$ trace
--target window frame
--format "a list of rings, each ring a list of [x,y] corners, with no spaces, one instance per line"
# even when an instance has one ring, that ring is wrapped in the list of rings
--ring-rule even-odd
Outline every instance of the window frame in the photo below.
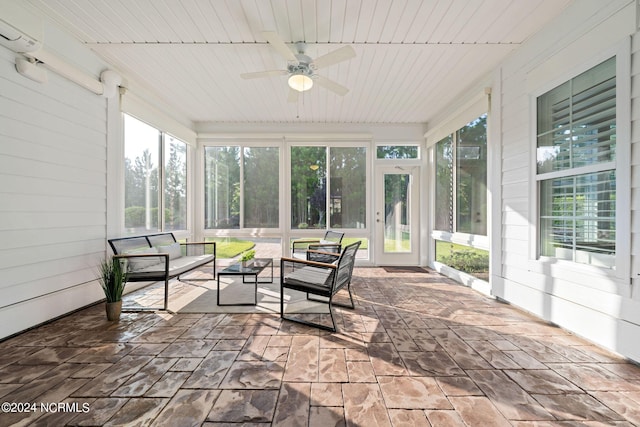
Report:
[[[159,228],[152,230],[145,230],[142,234],[156,232],[171,232],[178,236],[187,235],[192,226],[191,219],[192,207],[190,207],[190,201],[192,189],[191,171],[192,167],[191,152],[191,146],[189,142],[161,129],[150,122],[128,112],[122,112],[122,135],[123,157],[123,164],[126,157],[126,146],[127,142],[126,135],[125,115],[154,129],[158,132],[158,156],[155,160],[158,162],[157,191],[158,205],[157,203],[158,214],[157,223]],[[165,217],[164,213],[165,205],[166,176],[165,163],[169,156],[167,147],[170,142],[169,137],[185,145],[185,195],[186,199],[185,206],[186,210],[185,217],[185,229],[167,230],[165,227]],[[122,195],[123,199],[122,210],[122,231],[123,235],[128,235],[125,218],[126,204],[126,168],[123,168],[122,183]],[[140,231],[133,234],[141,234]]]
[[[490,113],[486,111],[471,119],[463,125],[458,127],[440,138],[430,146],[433,158],[433,184],[431,187],[433,191],[432,203],[434,207],[434,210],[431,221],[431,237],[434,243],[433,247],[435,252],[435,241],[437,240],[464,245],[473,248],[485,250],[490,252],[490,213],[488,184],[489,178],[489,171],[487,170],[486,182],[487,194],[487,200],[486,223],[487,231],[486,235],[476,234],[458,231],[457,192],[457,179],[458,155],[457,134],[461,129],[483,116],[486,116],[487,130],[486,134],[487,168],[489,163],[489,156],[488,152],[489,146],[489,127]],[[452,230],[442,230],[435,227],[436,187],[437,189],[437,145],[448,137],[451,137],[452,153],[452,165],[453,169],[452,184],[454,188],[453,199],[453,219]]]
[[[421,161],[423,156],[422,153],[422,149],[421,145],[417,143],[385,142],[380,142],[375,144],[373,148],[375,151],[373,157],[376,161],[387,162],[412,162]],[[378,149],[383,147],[396,148],[402,148],[415,147],[417,151],[416,157],[378,157]]]
[[[530,199],[529,270],[554,277],[570,279],[574,273],[607,278],[623,283],[629,283],[631,271],[630,236],[631,230],[630,214],[631,204],[631,62],[631,41],[627,38],[622,42],[593,56],[587,61],[575,66],[563,69],[552,79],[530,91],[529,99],[530,111]],[[616,214],[615,221],[616,239],[615,268],[610,268],[580,263],[574,261],[541,255],[540,182],[567,175],[565,171],[537,173],[537,100],[540,96],[586,72],[615,56],[616,68],[616,160],[593,165],[582,166],[572,169],[572,177],[607,170],[613,165],[616,175]]]
[[[372,150],[373,144],[370,135],[351,135],[343,137],[337,137],[331,134],[306,137],[298,135],[263,134],[257,135],[250,134],[241,136],[229,135],[202,135],[198,142],[198,153],[203,156],[196,164],[196,181],[203,186],[205,177],[204,164],[204,147],[226,147],[230,146],[251,147],[280,147],[280,154],[279,177],[281,190],[279,194],[280,217],[278,229],[259,229],[244,228],[234,229],[204,229],[205,203],[204,191],[200,191],[194,198],[196,203],[195,216],[198,232],[202,234],[202,238],[215,237],[276,237],[281,239],[283,257],[290,255],[290,239],[295,238],[314,238],[321,237],[324,233],[324,229],[295,229],[291,227],[291,217],[290,213],[291,201],[291,173],[290,169],[291,155],[291,146],[312,146],[354,148],[361,147],[366,149],[366,182],[370,184],[372,177]],[[371,243],[371,185],[367,184],[366,189],[366,216],[367,224],[365,228],[344,228],[340,230],[351,234],[355,237],[364,237]],[[370,261],[371,254],[370,247],[365,258],[358,258],[359,263]]]
[[[294,228],[291,215],[291,189],[292,179],[291,172],[292,150],[295,147],[321,147],[325,149],[326,163],[326,175],[327,183],[329,183],[331,178],[330,150],[333,148],[365,148],[365,182],[370,183],[371,177],[371,161],[375,147],[370,140],[350,139],[339,139],[323,138],[311,140],[307,140],[302,138],[294,138],[286,140],[286,156],[285,173],[287,177],[286,186],[287,193],[285,197],[287,205],[286,226],[289,234],[302,236],[309,235],[317,235],[323,231],[331,228],[328,220],[324,228],[310,228],[306,229]],[[351,232],[358,234],[366,234],[370,240],[371,220],[371,185],[367,185],[365,199],[366,203],[365,222],[365,227],[361,228],[339,228],[340,231]],[[326,185],[326,200],[325,213],[330,214],[330,185]]]
[[[198,215],[201,219],[202,223],[202,231],[206,237],[219,237],[223,236],[240,237],[245,237],[249,235],[258,235],[267,237],[276,236],[280,237],[283,227],[283,193],[284,179],[283,175],[284,145],[281,139],[272,139],[268,138],[258,139],[245,138],[241,139],[230,139],[221,141],[217,140],[207,141],[202,144],[200,148],[202,159],[200,163],[202,172],[199,176],[203,191],[200,196],[202,209],[199,210]],[[240,172],[239,183],[241,193],[239,203],[240,226],[237,228],[205,228],[205,202],[206,156],[205,152],[208,147],[238,147],[240,156],[239,167]],[[278,176],[280,189],[278,204],[279,214],[278,227],[268,228],[243,227],[244,223],[244,152],[245,148],[279,148],[278,159],[279,163],[278,170]]]
[[[192,209],[189,204],[189,200],[191,187],[190,170],[190,155],[189,157],[190,146],[187,142],[169,133],[161,131],[162,136],[161,157],[163,165],[160,175],[161,180],[160,191],[162,192],[162,196],[160,199],[160,206],[161,212],[165,213],[166,203],[166,163],[170,157],[170,153],[166,153],[169,145],[172,139],[185,145],[185,173],[184,177],[185,181],[185,229],[180,229],[170,230],[166,229],[165,216],[163,213],[159,220],[162,225],[161,230],[180,234],[190,230],[190,216]]]

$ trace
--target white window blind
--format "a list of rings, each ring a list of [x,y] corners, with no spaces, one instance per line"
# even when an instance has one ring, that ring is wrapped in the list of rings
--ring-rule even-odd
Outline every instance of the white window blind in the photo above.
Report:
[[[537,166],[540,201],[540,255],[611,268],[615,268],[616,201],[616,66],[615,56],[569,81],[538,97]]]

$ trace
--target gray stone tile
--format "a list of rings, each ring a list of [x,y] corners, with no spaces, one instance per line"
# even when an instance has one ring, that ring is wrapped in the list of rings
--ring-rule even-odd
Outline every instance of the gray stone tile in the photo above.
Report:
[[[218,388],[221,382],[237,356],[238,352],[234,351],[212,351],[209,354],[192,373],[188,380],[184,383],[183,388],[193,388],[214,389]]]
[[[241,423],[251,422],[255,423],[260,422],[269,422],[273,419],[277,398],[278,400],[279,390],[223,390],[210,411],[207,416],[207,421],[216,422],[226,422]]]
[[[309,415],[309,427],[345,427],[344,409],[341,407],[311,407]]]
[[[374,425],[378,427],[391,427],[391,423],[386,406],[381,392],[377,384],[353,384],[349,383],[342,385],[344,401],[345,420],[347,426],[359,426]]]
[[[273,426],[298,426],[305,427],[309,425],[309,411],[311,395],[311,383],[283,383],[278,398],[273,421]]]
[[[479,370],[475,371],[468,371],[469,376],[485,394],[500,410],[508,419],[519,420],[552,420],[553,416],[544,408],[529,394],[525,391],[502,371],[496,370]]]
[[[138,397],[144,395],[175,363],[177,359],[169,358],[155,358],[133,375],[121,386],[112,392],[111,396],[122,397]]]
[[[459,376],[464,375],[464,371],[457,364],[445,351],[423,351],[421,352],[401,352],[400,356],[407,367],[410,375],[415,376]]]
[[[161,357],[186,357],[205,358],[217,342],[214,340],[181,340],[168,344],[159,355]]]
[[[487,397],[473,396],[468,396],[466,397],[450,397],[450,400],[459,416],[468,426],[473,426],[509,427],[511,424],[492,403]]]
[[[73,424],[80,426],[99,426],[103,425],[123,407],[127,403],[128,399],[124,398],[114,398],[107,397],[96,399],[88,404],[88,411],[77,414],[73,419]]]
[[[304,336],[293,336],[291,347],[296,349],[296,351],[291,351],[286,366],[283,381],[288,382],[314,382],[318,381],[319,349],[319,337],[302,335]]]
[[[173,397],[188,378],[191,373],[185,372],[179,372],[171,371],[165,373],[159,380],[148,389],[144,395],[146,397]]]
[[[343,406],[342,387],[340,383],[311,383],[311,399],[310,406],[330,406],[332,407]]]
[[[389,409],[389,416],[392,423],[393,427],[430,427],[431,423],[427,420],[426,416],[425,411],[421,410],[391,409]]]
[[[504,371],[509,377],[526,391],[530,393],[543,394],[583,393],[583,390],[567,380],[554,371],[548,370],[506,370]]]
[[[284,372],[284,364],[275,362],[251,361],[252,362],[239,361],[232,364],[222,382],[220,383],[219,388],[224,389],[279,389]]]
[[[319,382],[336,382],[340,383],[349,381],[348,376],[344,349],[336,348],[321,348],[319,351]]]
[[[444,427],[469,427],[462,419],[460,415],[457,411],[453,410],[427,410],[425,412],[428,420],[431,424],[431,426]]]
[[[426,377],[378,377],[379,386],[384,398],[385,402],[387,408],[408,409],[453,409],[448,399],[438,385],[434,378]]]
[[[106,426],[124,426],[129,427],[148,426],[153,425],[153,421],[157,416],[161,410],[169,401],[169,399],[149,398],[142,398],[138,399],[131,399],[104,424]]]
[[[532,395],[535,399],[551,413],[557,420],[566,421],[584,421],[588,420],[604,422],[623,421],[624,417],[608,408],[591,395],[584,394],[542,395],[536,394]]]
[[[615,374],[610,370],[604,368],[601,364],[591,363],[582,363],[578,364],[553,364],[549,366],[560,375],[575,384],[579,384],[584,390],[601,391],[640,391],[640,384],[628,381]]]
[[[121,359],[119,363],[114,364],[100,374],[92,381],[88,383],[77,391],[73,393],[72,397],[104,397],[108,396],[115,390],[123,384],[133,375],[139,371],[139,370],[153,359],[149,356],[126,356]]]
[[[168,403],[154,421],[156,425],[165,426],[199,426],[204,422],[214,403],[220,394],[220,390],[180,390]]]

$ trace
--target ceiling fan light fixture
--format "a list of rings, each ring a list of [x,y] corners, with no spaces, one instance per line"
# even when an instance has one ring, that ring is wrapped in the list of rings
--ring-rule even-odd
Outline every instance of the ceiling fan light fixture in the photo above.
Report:
[[[313,85],[313,81],[311,77],[303,73],[299,72],[298,73],[294,73],[289,77],[288,81],[288,85],[293,89],[297,91],[302,92],[311,89]]]

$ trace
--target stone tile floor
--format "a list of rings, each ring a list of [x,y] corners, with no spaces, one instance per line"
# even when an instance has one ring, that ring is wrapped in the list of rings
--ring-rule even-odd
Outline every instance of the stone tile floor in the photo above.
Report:
[[[103,304],[93,306],[0,343],[0,402],[14,402],[0,414],[0,426],[18,425],[231,426],[476,426],[640,426],[640,368],[569,333],[433,273],[388,273],[378,268],[356,268],[353,285],[357,301],[356,310],[337,309],[340,331],[333,334],[281,320],[277,314],[175,314],[163,312],[124,313],[119,323],[106,322]],[[135,293],[158,297],[157,288],[151,287]],[[174,293],[186,285],[172,282]]]

